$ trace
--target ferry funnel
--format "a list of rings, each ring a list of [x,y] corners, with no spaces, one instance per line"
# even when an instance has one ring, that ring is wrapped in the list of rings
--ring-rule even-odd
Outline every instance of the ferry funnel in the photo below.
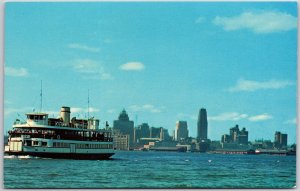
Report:
[[[61,110],[60,113],[61,117],[63,120],[63,122],[68,124],[69,122],[70,124],[70,116],[71,110],[70,112],[70,107],[67,107],[63,106],[62,108],[61,106]]]

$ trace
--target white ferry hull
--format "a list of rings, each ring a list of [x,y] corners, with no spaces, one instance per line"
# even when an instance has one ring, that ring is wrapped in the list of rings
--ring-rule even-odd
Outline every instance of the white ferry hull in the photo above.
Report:
[[[110,159],[110,157],[115,153],[67,153],[53,152],[49,153],[45,152],[25,152],[15,151],[17,152],[11,151],[6,151],[5,153],[9,155],[20,156],[29,155],[29,156],[45,158],[62,159],[68,159],[87,160],[101,160]]]

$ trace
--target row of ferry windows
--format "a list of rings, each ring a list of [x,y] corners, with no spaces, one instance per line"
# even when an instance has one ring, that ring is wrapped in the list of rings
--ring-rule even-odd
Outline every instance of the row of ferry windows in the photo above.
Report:
[[[109,149],[113,148],[113,145],[103,144],[76,144],[76,148],[79,149]],[[68,147],[66,148],[70,147],[70,143],[56,142],[54,142],[53,145],[53,147]]]

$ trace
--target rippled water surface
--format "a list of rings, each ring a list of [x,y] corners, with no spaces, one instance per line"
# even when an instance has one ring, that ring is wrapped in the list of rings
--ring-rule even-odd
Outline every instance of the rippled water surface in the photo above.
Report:
[[[4,187],[7,188],[293,188],[296,184],[296,156],[248,155],[233,155],[190,153],[162,152],[117,152],[112,158],[112,160],[101,160],[97,161],[83,160],[74,160],[27,158],[4,158]]]

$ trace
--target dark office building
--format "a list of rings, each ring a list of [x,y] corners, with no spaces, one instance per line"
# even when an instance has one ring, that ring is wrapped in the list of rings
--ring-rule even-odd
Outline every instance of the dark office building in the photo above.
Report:
[[[225,134],[226,135],[222,135],[221,140],[222,143],[233,143],[245,145],[248,145],[248,132],[244,127],[240,132],[239,126],[237,125],[233,126],[235,127],[230,128],[230,133],[229,135]]]
[[[230,143],[231,140],[229,135],[225,134],[223,136],[222,134],[221,141],[223,143]]]
[[[281,146],[282,148],[286,148],[287,146],[287,134],[281,134],[281,136],[280,140]]]
[[[239,126],[238,125],[234,126],[236,127],[230,128],[230,136],[231,142],[236,143],[238,143],[238,138],[239,130]]]
[[[239,130],[238,139],[238,143],[240,144],[247,145],[248,143],[248,130],[247,132],[245,128],[243,128],[240,132]]]
[[[134,131],[134,140],[137,144],[138,143],[140,138],[150,138],[150,129],[148,124],[146,123],[142,123],[142,124],[135,128]]]
[[[166,141],[171,141],[172,139],[172,138],[169,134],[168,129],[163,129],[163,140]]]
[[[275,134],[274,143],[274,147],[277,148],[286,148],[287,146],[287,134],[283,134],[280,132],[276,131]]]
[[[203,140],[207,139],[207,129],[208,125],[207,118],[207,114],[206,109],[202,108],[201,108],[199,112],[198,120],[197,125],[197,137],[199,140]]]
[[[163,139],[163,128],[161,127],[155,128],[157,127],[151,127],[150,130],[150,138],[158,138]]]
[[[124,108],[123,110],[120,114],[118,120],[114,120],[113,125],[114,130],[116,130],[121,133],[120,134],[124,135],[128,135],[129,141],[129,147],[133,145],[134,141],[134,122],[129,120],[129,118],[127,113]]]

